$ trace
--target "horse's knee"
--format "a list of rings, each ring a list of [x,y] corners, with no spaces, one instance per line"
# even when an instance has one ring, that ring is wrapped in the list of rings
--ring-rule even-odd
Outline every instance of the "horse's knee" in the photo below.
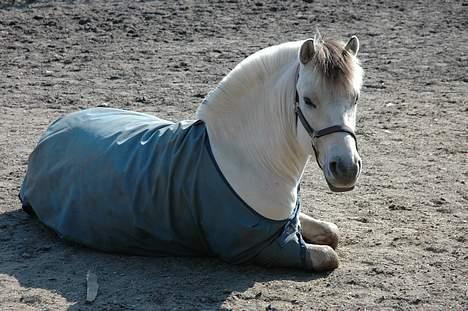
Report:
[[[339,261],[338,257],[336,253],[330,246],[326,245],[317,245],[307,244],[307,254],[306,258],[308,265],[312,270],[320,272],[321,271],[329,271],[335,269],[339,266]]]

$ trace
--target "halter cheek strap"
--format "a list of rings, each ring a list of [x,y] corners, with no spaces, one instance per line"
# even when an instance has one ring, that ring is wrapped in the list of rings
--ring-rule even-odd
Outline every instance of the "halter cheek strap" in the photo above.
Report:
[[[316,160],[319,167],[322,169],[322,167],[319,161],[319,154],[317,148],[316,150],[315,141],[316,139],[333,133],[342,132],[346,133],[352,136],[355,142],[356,146],[356,150],[358,150],[357,138],[353,130],[349,127],[345,125],[334,125],[317,131],[313,128],[310,125],[306,119],[302,111],[299,106],[299,96],[296,90],[295,112],[296,116],[296,124],[297,122],[297,117],[311,138],[311,144],[314,151]]]

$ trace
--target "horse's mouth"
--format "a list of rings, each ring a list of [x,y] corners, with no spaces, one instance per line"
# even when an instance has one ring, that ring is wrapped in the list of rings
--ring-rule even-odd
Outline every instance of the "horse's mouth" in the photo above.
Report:
[[[355,186],[354,185],[349,187],[337,187],[333,185],[327,180],[326,180],[330,190],[333,192],[345,192],[353,190]]]

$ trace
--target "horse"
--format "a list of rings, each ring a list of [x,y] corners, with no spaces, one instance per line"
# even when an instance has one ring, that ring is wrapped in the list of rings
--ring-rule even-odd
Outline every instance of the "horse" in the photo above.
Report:
[[[151,256],[216,256],[227,262],[237,264],[252,263],[269,267],[288,267],[316,271],[329,271],[338,267],[339,260],[335,250],[338,245],[339,228],[333,223],[315,219],[301,211],[300,194],[300,181],[309,159],[315,158],[331,191],[339,192],[352,190],[358,180],[362,166],[355,133],[357,103],[363,79],[363,70],[357,57],[360,41],[354,35],[346,42],[315,36],[309,39],[285,43],[260,50],[240,62],[204,99],[196,111],[196,120],[172,122],[146,114],[110,108],[91,108],[65,115],[50,125],[29,157],[28,168],[19,193],[23,209],[56,232],[64,239],[106,252]]]

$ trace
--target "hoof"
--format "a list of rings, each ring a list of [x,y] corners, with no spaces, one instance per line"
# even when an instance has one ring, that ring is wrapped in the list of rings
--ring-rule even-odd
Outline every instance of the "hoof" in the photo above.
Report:
[[[326,271],[330,271],[336,269],[339,265],[339,261],[338,257],[336,253],[330,246],[326,245],[315,245],[307,244],[307,258],[308,266],[314,271],[321,272]]]

